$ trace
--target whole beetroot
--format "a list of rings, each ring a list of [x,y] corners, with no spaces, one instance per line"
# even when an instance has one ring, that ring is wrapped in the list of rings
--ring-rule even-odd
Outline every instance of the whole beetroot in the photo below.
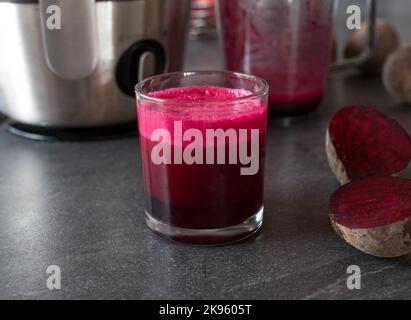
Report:
[[[385,87],[396,99],[410,103],[411,103],[411,45],[407,45],[398,49],[390,55],[384,65],[383,70],[383,82]]]
[[[380,74],[385,61],[389,55],[399,47],[401,42],[400,37],[396,29],[388,21],[381,19],[377,19],[375,27],[375,48],[371,57],[361,66],[361,70],[366,74],[374,75],[375,74]],[[344,52],[344,56],[347,58],[352,58],[358,56],[363,53],[367,45],[368,31],[368,23],[362,23],[361,28],[350,33],[347,40]]]

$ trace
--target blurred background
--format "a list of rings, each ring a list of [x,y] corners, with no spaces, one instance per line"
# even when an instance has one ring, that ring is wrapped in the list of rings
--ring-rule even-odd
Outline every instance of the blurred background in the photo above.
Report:
[[[184,70],[207,70],[224,69],[224,56],[218,38],[215,15],[215,0],[192,0],[192,6],[190,22],[191,26],[188,38],[189,38],[185,51],[185,57],[183,67]],[[411,42],[411,28],[404,28],[403,26],[408,24],[408,21],[411,17],[411,9],[410,0],[395,0],[391,1],[385,0],[378,0],[378,18],[383,18],[387,20],[396,27],[400,34],[403,45],[404,44]],[[346,7],[354,3],[365,9],[366,0],[360,0],[356,1],[350,0],[340,0],[336,23],[337,56],[341,57],[348,31],[345,25],[345,20],[347,16],[346,11]],[[3,104],[4,95],[0,85],[0,109]],[[204,53],[204,45],[208,48],[207,53]],[[3,118],[0,113],[0,120]],[[364,16],[363,21],[367,19]]]
[[[407,25],[407,20],[411,26],[411,1],[407,0],[394,0],[390,1],[384,0],[378,0],[377,5],[377,17],[387,19],[390,23],[396,27],[400,34],[402,39],[403,43],[411,42],[411,27],[405,28],[402,26]],[[365,0],[356,1],[350,0],[340,0],[340,3],[337,21],[339,28],[337,35],[338,35],[338,40],[341,45],[343,44],[347,34],[348,30],[344,26],[344,20],[346,16],[345,9],[350,5],[354,3],[360,5],[362,8],[365,7]]]
[[[193,0],[194,8],[192,18],[192,28],[190,34],[190,40],[186,50],[185,69],[199,70],[214,69],[223,69],[224,67],[221,48],[219,42],[214,40],[218,38],[216,30],[209,26],[215,19],[209,17],[210,13],[210,7],[214,6],[215,0]],[[386,19],[398,29],[403,43],[411,42],[411,28],[403,28],[402,26],[407,24],[407,20],[411,20],[411,4],[410,0],[379,0],[378,3],[377,17]],[[352,4],[356,4],[365,9],[366,0],[340,0],[337,15],[336,25],[338,49],[340,53],[345,42],[348,32],[349,32],[345,26],[345,20],[347,15],[345,11],[348,6]],[[202,52],[201,42],[207,42],[209,46],[213,46],[214,50],[207,51],[209,56],[205,59]]]

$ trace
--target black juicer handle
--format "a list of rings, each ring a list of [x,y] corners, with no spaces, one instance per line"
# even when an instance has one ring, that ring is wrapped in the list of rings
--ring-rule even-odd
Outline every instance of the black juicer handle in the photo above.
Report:
[[[140,62],[144,53],[151,53],[154,58],[154,73],[153,75],[163,73],[165,69],[166,61],[166,55],[163,46],[158,42],[154,40],[144,40],[136,43],[129,47],[121,56],[117,65],[116,76],[117,82],[121,90],[126,94],[134,97],[135,94],[134,89],[135,85],[142,79],[139,79],[140,69]]]

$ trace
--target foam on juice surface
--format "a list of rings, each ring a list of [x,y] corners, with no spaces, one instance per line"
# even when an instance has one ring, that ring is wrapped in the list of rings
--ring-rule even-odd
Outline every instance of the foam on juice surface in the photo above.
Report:
[[[149,93],[148,96],[163,100],[162,102],[145,100],[138,107],[139,126],[140,134],[149,137],[154,130],[161,128],[168,130],[172,133],[173,129],[174,121],[182,121],[184,130],[195,128],[203,132],[207,129],[248,129],[255,128],[265,131],[266,108],[261,103],[261,99],[247,99],[246,97],[252,95],[251,91],[240,89],[232,89],[223,87],[209,86],[191,86],[189,87],[172,88],[166,90]],[[246,99],[237,99],[242,97]]]
[[[242,89],[231,89],[222,87],[208,86],[194,86],[190,87],[172,88],[166,90],[153,92],[148,95],[155,98],[172,100],[176,100],[181,99],[191,101],[198,101],[207,100],[205,101],[215,100],[219,101],[224,100],[235,98],[239,98],[247,96],[253,94],[250,91]]]

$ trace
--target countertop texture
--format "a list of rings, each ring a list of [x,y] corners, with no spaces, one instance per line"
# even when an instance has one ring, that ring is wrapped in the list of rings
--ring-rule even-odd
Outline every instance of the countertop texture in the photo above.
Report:
[[[0,298],[11,299],[262,299],[292,298],[303,299],[353,298],[357,299],[388,298],[411,298],[411,256],[394,259],[375,258],[360,252],[346,244],[331,228],[328,216],[328,198],[339,185],[328,167],[324,149],[324,135],[329,119],[338,108],[348,104],[365,104],[374,106],[398,120],[411,132],[411,107],[397,103],[386,93],[379,78],[363,78],[354,71],[330,75],[324,100],[318,111],[291,121],[269,120],[268,125],[265,190],[265,213],[263,226],[257,236],[233,245],[218,247],[193,247],[165,241],[154,236],[145,225],[143,217],[143,204],[138,140],[138,136],[110,141],[79,143],[55,143],[35,142],[14,136],[6,131],[6,123],[0,126]],[[204,43],[191,43],[188,51],[192,59],[185,68],[205,69],[222,67],[215,40]],[[347,267],[358,264],[362,273],[361,290],[347,290]],[[46,286],[48,265],[58,265],[61,270],[61,290],[49,290]]]

